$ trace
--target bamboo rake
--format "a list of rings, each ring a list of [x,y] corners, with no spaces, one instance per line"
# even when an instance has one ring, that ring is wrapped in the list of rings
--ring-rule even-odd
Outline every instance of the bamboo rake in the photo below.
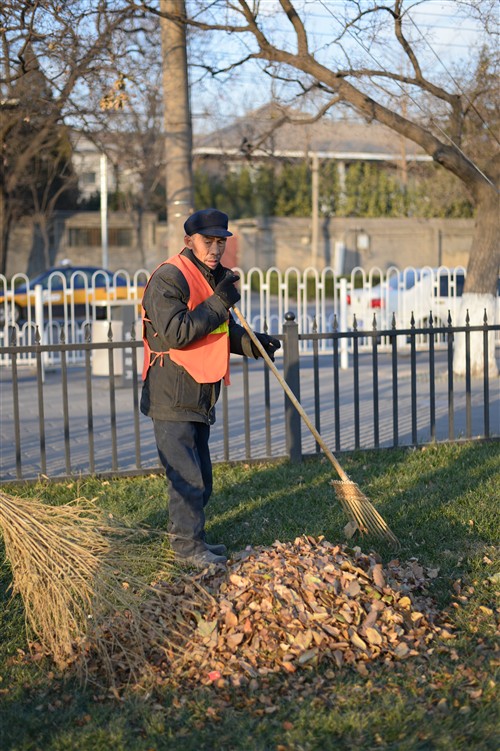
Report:
[[[333,466],[341,479],[332,482],[337,498],[340,502],[344,511],[355,524],[362,534],[370,533],[399,547],[399,541],[380,514],[358,486],[351,480],[325,442],[291,389],[278,370],[254,332],[237,306],[232,307],[238,319],[248,334],[294,406],[297,410],[326,456]]]

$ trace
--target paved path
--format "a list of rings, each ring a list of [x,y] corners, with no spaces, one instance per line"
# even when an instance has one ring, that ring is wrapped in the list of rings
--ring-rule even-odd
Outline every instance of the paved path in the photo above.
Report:
[[[87,387],[84,368],[72,366],[68,371],[69,429],[68,454],[65,450],[63,400],[60,370],[46,372],[43,387],[44,422],[41,427],[36,372],[21,368],[19,376],[19,401],[20,405],[19,452],[23,478],[33,478],[44,471],[41,455],[41,446],[46,452],[45,472],[52,477],[65,475],[68,459],[72,472],[88,473],[90,441],[87,421]],[[237,358],[232,367],[232,385],[227,391],[230,419],[228,435],[224,436],[224,407],[221,399],[217,408],[217,423],[212,427],[211,448],[213,461],[267,458],[263,368],[263,361],[249,362],[249,378],[245,379],[241,359]],[[157,469],[158,461],[150,418],[138,415],[139,443],[135,440],[133,388],[128,386],[115,389],[116,409],[116,456],[118,470]],[[319,380],[321,404],[319,431],[333,451],[350,450],[355,447],[353,375],[352,368],[340,372],[340,445],[336,445],[332,360],[330,355],[320,356]],[[113,452],[109,381],[108,377],[94,376],[91,378],[95,472],[111,471]],[[16,479],[16,436],[13,409],[11,374],[7,368],[0,368],[0,480]],[[393,445],[392,383],[389,357],[381,355],[379,359],[379,446]],[[374,441],[373,374],[369,357],[362,356],[360,363],[360,397],[361,447],[373,447]],[[410,360],[401,358],[398,368],[399,445],[412,444]],[[430,383],[425,352],[418,357],[417,380],[417,434],[419,444],[430,441]],[[437,353],[435,377],[436,440],[448,440],[448,384],[445,358]],[[284,427],[284,392],[270,373],[271,415],[271,456],[278,457],[286,454]],[[454,438],[465,437],[467,433],[465,379],[454,378]],[[312,358],[304,356],[301,360],[301,402],[310,418],[314,420],[314,383]],[[473,379],[471,401],[471,437],[484,435],[484,402],[482,381]],[[490,385],[489,414],[491,435],[500,436],[500,382],[496,378]],[[302,424],[303,453],[315,452],[315,442],[306,425]],[[245,388],[250,409],[245,415]]]

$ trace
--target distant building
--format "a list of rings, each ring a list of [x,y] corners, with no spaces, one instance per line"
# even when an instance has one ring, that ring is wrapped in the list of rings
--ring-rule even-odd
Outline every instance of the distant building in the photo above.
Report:
[[[315,154],[321,159],[333,159],[344,166],[355,161],[380,161],[403,166],[412,161],[433,161],[416,144],[375,121],[368,123],[359,119],[336,119],[327,115],[314,122],[307,122],[307,114],[273,104],[268,104],[235,120],[232,124],[204,136],[197,137],[194,144],[194,158],[199,162],[203,161],[209,164],[221,159],[230,164],[244,163],[251,158],[253,164],[274,160],[301,160]]]
[[[215,173],[222,163],[226,168],[237,170],[249,164],[253,167],[270,163],[276,165],[307,160],[313,173],[311,211],[310,217],[257,217],[252,220],[239,220],[239,255],[241,268],[247,269],[253,265],[268,267],[275,265],[281,268],[332,265],[340,273],[345,273],[358,265],[379,265],[383,268],[393,264],[429,263],[438,264],[445,256],[443,227],[447,222],[406,219],[358,219],[346,217],[320,217],[318,185],[314,178],[322,161],[334,161],[337,167],[340,191],[345,192],[347,168],[355,162],[378,162],[398,170],[402,183],[406,182],[409,163],[433,161],[416,144],[375,121],[368,123],[359,119],[340,119],[326,115],[315,121],[302,112],[270,103],[237,119],[228,126],[196,139],[194,146],[194,162]],[[450,254],[463,260],[465,249],[463,239],[459,238],[457,248]],[[462,231],[467,227],[465,244],[469,243],[469,222],[465,221]],[[451,249],[447,241],[446,250]]]
[[[390,163],[404,170],[407,163],[433,161],[417,145],[376,122],[369,123],[359,120],[336,119],[326,115],[315,122],[301,122],[307,116],[297,110],[285,109],[274,104],[268,104],[235,120],[230,125],[208,134],[194,137],[193,160],[195,165],[217,170],[222,162],[226,165],[260,164],[273,160],[302,160],[314,154],[320,159],[332,159],[337,161],[341,177],[346,165],[358,161],[374,161]],[[115,134],[94,138],[82,132],[73,131],[74,165],[82,198],[87,198],[100,192],[101,155],[105,151],[108,156],[107,185],[110,193],[119,186],[123,189],[138,188],[141,182],[130,166],[130,160],[125,158],[133,148],[133,136],[125,134],[119,138]]]
[[[103,174],[106,182],[108,193],[112,193],[120,188],[132,191],[140,189],[140,178],[138,173],[130,169],[130,159],[125,159],[125,155],[129,156],[128,143],[130,137],[127,133],[119,136],[115,134],[100,134],[94,138],[89,134],[80,131],[72,130],[71,137],[73,148],[73,165],[78,178],[78,185],[81,199],[86,200],[101,192],[101,181]],[[104,167],[102,159],[106,154],[106,161]]]
[[[314,212],[314,197],[309,217],[260,217],[232,221],[233,236],[226,261],[247,270],[253,266],[286,268],[292,266],[300,268],[332,266],[340,273],[348,273],[357,266],[386,268],[391,265],[466,265],[474,226],[473,219],[449,219],[321,217]],[[404,171],[410,162],[428,162],[432,159],[414,144],[376,122],[368,123],[358,120],[336,119],[326,116],[315,122],[297,123],[303,114],[268,104],[218,131],[194,138],[193,162],[210,170],[219,170],[221,165],[235,169],[248,164],[257,165],[270,161],[311,160],[312,168],[321,159],[336,160],[341,184],[348,165],[358,161],[379,161]],[[153,212],[145,211],[139,215],[125,212],[109,214],[109,265],[111,269],[124,268],[133,271],[141,267],[151,270],[167,256],[166,227]],[[52,264],[64,258],[98,263],[101,255],[100,212],[58,212],[54,225],[54,242],[49,255]],[[140,189],[140,177],[134,166],[138,152],[132,140],[138,136],[112,134],[106,138],[107,168],[107,188],[109,193],[117,189],[132,191]],[[74,163],[83,199],[100,193],[102,146],[87,134],[73,131]],[[33,242],[33,229],[28,221],[18,224],[12,234],[7,274],[26,271]]]

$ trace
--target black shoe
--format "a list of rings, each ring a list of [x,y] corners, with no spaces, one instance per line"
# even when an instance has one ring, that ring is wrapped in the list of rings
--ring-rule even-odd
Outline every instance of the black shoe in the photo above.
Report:
[[[213,564],[218,565],[225,565],[227,562],[227,557],[225,556],[215,554],[208,549],[195,553],[190,556],[183,556],[177,553],[175,555],[175,559],[177,562],[190,565],[200,569],[204,569]]]
[[[227,556],[227,549],[225,545],[221,544],[209,544],[205,540],[204,545],[207,550],[219,556]]]

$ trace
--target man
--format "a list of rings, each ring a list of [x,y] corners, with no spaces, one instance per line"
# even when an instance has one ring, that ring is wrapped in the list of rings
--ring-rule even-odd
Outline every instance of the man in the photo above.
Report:
[[[223,564],[227,561],[225,545],[210,545],[205,538],[205,509],[212,491],[212,467],[209,449],[210,426],[215,420],[215,405],[220,393],[222,379],[229,384],[229,352],[256,358],[261,356],[245,330],[235,322],[228,310],[241,299],[235,283],[240,278],[220,263],[228,237],[232,235],[228,230],[228,215],[212,208],[194,212],[185,223],[185,247],[180,253],[161,264],[151,275],[143,296],[143,335],[145,350],[141,411],[152,418],[159,457],[165,469],[169,490],[169,530],[176,559],[203,568],[210,564]],[[281,342],[275,338],[259,332],[258,338],[272,359]]]

